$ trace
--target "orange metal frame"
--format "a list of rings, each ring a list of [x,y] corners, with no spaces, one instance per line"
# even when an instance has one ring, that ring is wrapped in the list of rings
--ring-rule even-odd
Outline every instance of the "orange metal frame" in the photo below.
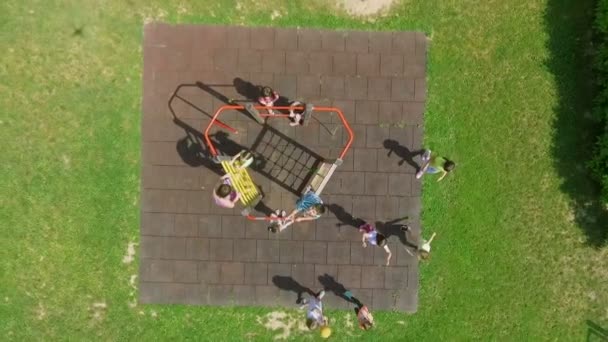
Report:
[[[205,140],[213,157],[217,157],[218,153],[209,136],[209,132],[214,125],[217,125],[226,129],[234,133],[239,133],[236,129],[217,119],[223,111],[230,110],[245,110],[245,107],[241,105],[224,105],[217,110],[205,130],[204,134]],[[349,136],[349,138],[338,159],[343,160],[354,139],[354,134],[348,122],[340,109],[332,107],[314,107],[314,112],[333,112],[337,113]],[[276,114],[262,113],[262,111],[267,111],[268,109],[277,110],[291,110],[304,111],[306,107],[302,106],[295,107],[287,106],[273,106],[269,107],[258,105],[253,107],[261,113],[258,114],[262,117],[283,118],[289,118],[289,114]],[[270,217],[259,218],[252,215],[248,215],[247,218],[251,220],[256,220],[260,219],[272,221]]]
[[[218,155],[217,151],[209,137],[209,132],[215,123],[234,133],[238,133],[238,131],[232,127],[218,120],[218,116],[225,110],[244,110],[246,107],[239,105],[226,105],[219,108],[215,113],[208,125],[204,133],[206,142],[211,152],[214,157]],[[349,135],[349,139],[347,143],[340,154],[339,159],[343,159],[351,145],[354,139],[354,134],[349,124],[340,109],[332,107],[314,107],[314,112],[336,112]],[[268,107],[259,105],[253,107],[259,111],[271,109],[276,110],[295,110],[302,111],[306,108],[302,106],[298,107],[282,106],[276,106]],[[288,118],[289,114],[265,114],[260,112],[260,117],[284,118]]]

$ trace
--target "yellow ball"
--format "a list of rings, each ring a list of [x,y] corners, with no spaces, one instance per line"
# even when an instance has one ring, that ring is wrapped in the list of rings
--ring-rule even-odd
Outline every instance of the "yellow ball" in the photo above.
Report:
[[[326,339],[330,337],[331,333],[331,329],[327,326],[323,326],[320,331],[321,333],[321,337]]]

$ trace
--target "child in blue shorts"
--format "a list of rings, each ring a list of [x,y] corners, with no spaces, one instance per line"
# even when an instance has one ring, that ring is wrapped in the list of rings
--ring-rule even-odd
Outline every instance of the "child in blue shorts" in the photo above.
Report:
[[[283,230],[292,224],[296,222],[308,221],[317,219],[321,217],[321,215],[325,213],[325,207],[320,197],[309,189],[296,203],[296,208],[286,217],[279,222],[279,231]],[[301,213],[301,217],[295,218],[298,213]]]

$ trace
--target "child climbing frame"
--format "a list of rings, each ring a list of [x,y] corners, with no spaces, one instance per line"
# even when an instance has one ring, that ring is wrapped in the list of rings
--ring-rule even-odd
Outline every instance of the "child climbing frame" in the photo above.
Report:
[[[262,118],[280,119],[289,120],[290,116],[282,113],[294,110],[328,115],[332,113],[337,114],[344,128],[348,138],[337,159],[331,160],[324,160],[316,170],[303,192],[310,190],[320,195],[332,176],[337,167],[341,165],[345,156],[354,140],[354,134],[348,122],[340,109],[332,107],[315,107],[310,104],[303,105],[299,107],[287,106],[276,106],[270,107],[249,104],[245,105],[226,105],[219,108],[215,113],[204,132],[205,140],[211,154],[217,163],[221,163],[225,172],[238,181],[237,189],[243,198],[242,202],[245,207],[242,214],[251,220],[264,220],[271,221],[277,219],[269,216],[256,216],[252,214],[254,208],[263,196],[249,174],[247,168],[237,163],[241,158],[236,156],[232,157],[220,156],[210,137],[210,131],[215,125],[238,134],[237,130],[224,123],[220,124],[218,117],[224,112],[232,110],[245,110],[250,113],[258,123],[265,125]],[[275,110],[275,114],[263,113],[267,109]]]

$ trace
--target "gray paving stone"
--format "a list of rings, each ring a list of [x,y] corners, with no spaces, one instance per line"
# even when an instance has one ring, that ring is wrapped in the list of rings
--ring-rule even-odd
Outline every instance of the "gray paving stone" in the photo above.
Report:
[[[246,219],[241,216],[222,216],[222,238],[229,238],[240,239],[245,237],[245,233]]]
[[[174,279],[176,282],[187,283],[198,283],[198,263],[195,261],[191,261],[179,260],[175,261],[174,268]]]
[[[233,252],[234,244],[233,240],[229,239],[211,239],[210,241],[209,256],[209,260],[216,261],[229,261],[233,260]]]
[[[380,266],[362,266],[362,270],[361,285],[362,288],[370,289],[379,288],[384,288],[385,272],[386,267]]]
[[[188,238],[186,241],[186,249],[185,258],[189,260],[209,260],[209,249],[210,251],[209,239],[203,238]]]
[[[161,258],[163,251],[163,237],[142,236],[140,244],[141,256],[143,258]]]
[[[234,249],[233,260],[237,261],[250,262],[256,261],[257,255],[257,245],[256,240],[236,239],[238,240],[234,240]]]
[[[338,175],[338,179],[340,179],[341,184],[339,193],[344,195],[349,194],[363,194],[365,191],[365,176],[363,172],[339,172]]]
[[[295,29],[275,29],[274,44],[275,49],[282,50],[293,50],[297,49],[298,45],[298,31]]]
[[[412,79],[392,78],[391,93],[391,100],[396,101],[411,101],[415,100],[415,81]]]
[[[329,31],[323,30],[325,31],[321,31],[321,49],[328,51],[344,51],[345,47],[345,32],[341,31]]]
[[[378,101],[356,101],[356,118],[355,122],[358,124],[363,124],[370,125],[378,123]]]
[[[316,222],[312,221],[306,222],[299,222],[297,227],[293,227],[292,232],[292,238],[295,240],[314,240],[315,238],[316,226]]]
[[[338,265],[338,274],[337,281],[344,285],[345,288],[361,288],[361,266],[345,265]]]
[[[369,50],[369,39],[370,33],[365,31],[348,31],[345,40],[345,50],[349,52],[363,53],[367,53]]]
[[[348,265],[351,263],[350,258],[350,242],[327,242],[327,264]]]
[[[279,250],[280,245],[278,240],[257,240],[257,262],[279,262],[280,260]]]
[[[305,29],[298,29],[298,49],[305,51],[312,51],[321,50],[321,31],[314,29],[309,29],[303,28]]]
[[[336,225],[337,221],[334,219],[330,219],[322,218],[317,220],[316,231],[316,241],[340,241],[339,231]]]
[[[203,261],[198,263],[198,279],[201,283],[210,284],[216,284],[220,282],[220,263],[216,262],[209,262]]]
[[[198,215],[189,215],[179,214],[175,216],[175,236],[186,237],[194,237],[198,236],[199,231],[198,227],[199,219]]]
[[[376,171],[377,161],[377,149],[356,149],[353,151],[354,157],[354,165],[353,167],[355,171]]]
[[[261,285],[266,285],[268,281],[268,264],[260,263],[245,263],[244,278],[244,284]]]
[[[386,195],[388,192],[388,175],[384,173],[375,173],[365,172],[365,193],[369,195]]]
[[[377,220],[386,221],[390,221],[395,219],[399,217],[403,217],[405,214],[400,211],[400,198],[393,196],[378,196],[376,199],[376,214]]]
[[[390,130],[389,128],[377,126],[367,126],[366,135],[366,147],[371,148],[383,148],[386,140],[389,138]]]
[[[371,53],[367,54],[363,53],[357,55],[357,74],[363,76],[378,76],[380,72],[380,55],[376,53]]]
[[[372,306],[373,310],[390,310],[394,308],[395,302],[394,291],[390,290],[382,289],[373,289],[373,299]]]
[[[220,283],[233,285],[236,284],[243,284],[244,280],[244,263],[234,262],[226,262],[220,264]]]
[[[165,282],[169,282],[173,281],[174,269],[174,261],[170,260],[143,259],[142,266],[142,280],[144,281]]]
[[[390,267],[385,267],[385,277],[384,281],[385,285],[385,288],[390,289],[399,289],[406,288],[408,283],[408,267],[401,267],[394,266]]]
[[[182,259],[185,257],[186,247],[186,239],[184,238],[164,237],[162,244],[162,250],[161,257],[165,259]]]
[[[381,54],[381,65],[380,74],[383,76],[394,77],[398,77],[404,74],[404,59],[402,55]]]
[[[392,32],[375,32],[371,37],[369,44],[369,51],[373,53],[379,53],[388,54],[392,52]]]
[[[303,262],[306,264],[323,264],[327,263],[327,243],[320,241],[303,241]]]
[[[355,54],[349,53],[334,53],[333,55],[332,74],[340,76],[355,75],[357,66],[357,59]]]
[[[199,236],[204,237],[221,237],[221,216],[211,215],[203,215],[199,216],[198,227],[198,232]]]
[[[388,183],[389,190],[388,195],[406,196],[411,196],[411,186],[413,175],[403,174],[389,174],[389,178]]]
[[[291,74],[308,74],[309,72],[308,54],[306,52],[298,51],[286,51],[286,73]]]
[[[280,263],[297,263],[302,262],[303,256],[303,243],[300,241],[280,241]]]
[[[361,218],[370,222],[374,222],[372,221],[375,220],[376,200],[375,196],[353,196],[353,210],[352,215],[356,217]]]
[[[385,101],[391,99],[391,79],[387,77],[369,77],[368,80],[368,99],[372,100],[376,100]]]
[[[308,54],[309,72],[312,74],[322,75],[331,74],[332,62],[333,64],[332,55],[324,52],[312,52]]]
[[[355,242],[355,241],[351,242],[351,264],[356,265],[373,265],[374,263],[373,256],[374,258],[374,250],[371,245],[366,248],[362,247],[362,243],[360,240]]]
[[[143,213],[142,217],[141,230],[142,235],[146,235],[167,236],[173,235],[174,231],[174,214],[166,213]]]
[[[367,99],[368,83],[367,77],[355,76],[345,76],[345,98],[350,100]]]

